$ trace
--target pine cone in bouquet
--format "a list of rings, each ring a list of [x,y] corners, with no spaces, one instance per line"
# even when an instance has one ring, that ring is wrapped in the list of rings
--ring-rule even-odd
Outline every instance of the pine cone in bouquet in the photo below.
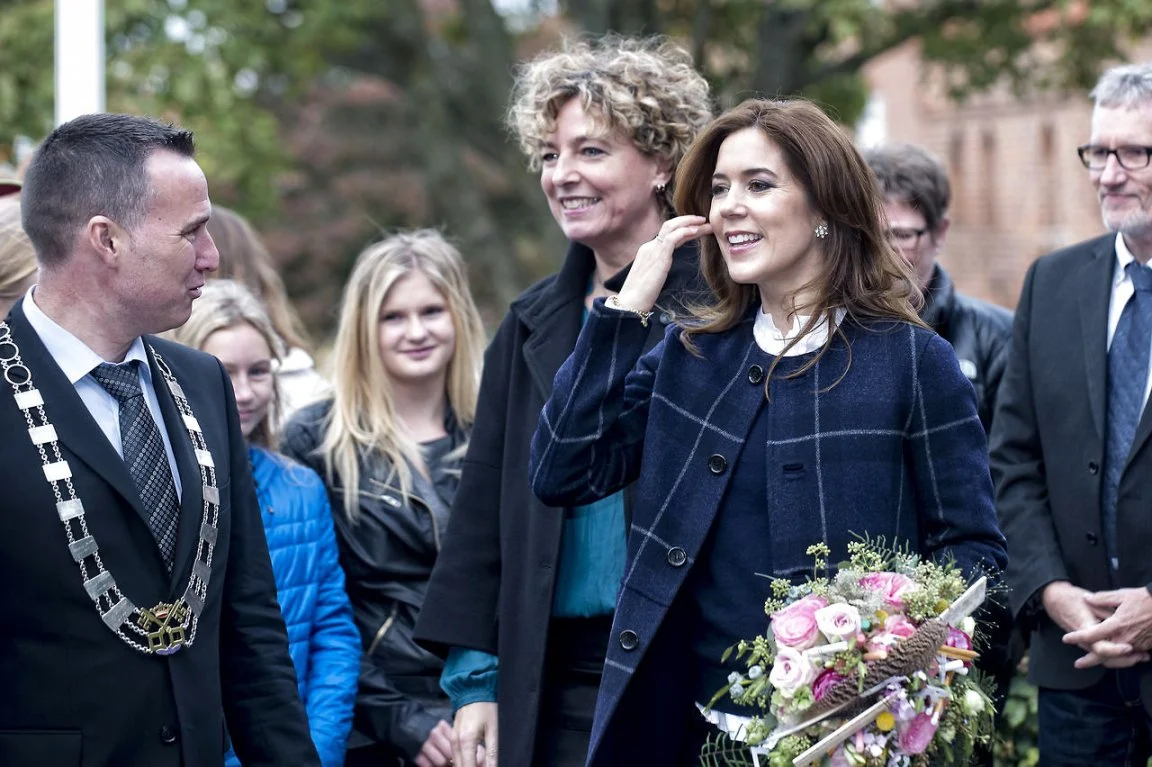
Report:
[[[856,702],[858,706],[849,705],[845,713],[850,713],[857,708],[864,708],[872,696],[861,697],[858,691],[870,689],[893,677],[910,676],[917,671],[927,669],[934,660],[938,650],[947,638],[947,625],[937,620],[929,620],[919,626],[914,634],[894,645],[888,652],[887,657],[870,663],[861,684],[857,677],[850,677],[838,683],[812,704],[804,718],[814,718],[839,706]]]

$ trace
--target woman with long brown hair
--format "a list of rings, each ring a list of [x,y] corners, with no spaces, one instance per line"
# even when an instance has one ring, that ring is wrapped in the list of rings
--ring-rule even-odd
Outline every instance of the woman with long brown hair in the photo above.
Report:
[[[950,347],[916,317],[917,292],[908,268],[886,240],[874,179],[844,133],[808,101],[751,100],[721,116],[701,133],[678,171],[676,203],[682,215],[666,222],[654,239],[640,247],[630,275],[616,298],[596,303],[572,355],[560,370],[533,441],[531,472],[534,490],[549,504],[583,503],[639,480],[628,557],[598,702],[589,765],[617,765],[642,754],[646,764],[694,765],[709,727],[696,707],[727,685],[726,647],[763,632],[769,577],[798,578],[811,569],[810,546],[823,541],[835,562],[844,560],[853,535],[880,536],[927,556],[951,556],[965,569],[1000,570],[1006,550],[994,514],[985,440],[972,391]],[[644,329],[676,246],[702,236],[701,265],[715,298],[643,356]],[[717,712],[741,714],[725,697],[716,703]]]

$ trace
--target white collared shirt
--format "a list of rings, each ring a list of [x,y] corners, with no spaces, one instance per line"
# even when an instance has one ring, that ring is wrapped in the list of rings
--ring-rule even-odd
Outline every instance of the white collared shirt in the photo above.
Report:
[[[100,428],[118,454],[123,458],[123,453],[119,421],[119,402],[89,373],[106,361],[84,343],[45,314],[36,304],[33,297],[35,285],[24,295],[23,310],[29,323],[84,403]],[[167,458],[173,477],[178,498],[182,491],[180,476],[153,383],[148,357],[141,338],[136,337],[129,349],[123,361],[140,360],[137,369],[145,400],[163,441]],[[46,405],[52,407],[49,400]]]
[[[809,316],[794,315],[792,327],[783,332],[777,328],[772,317],[761,309],[756,314],[753,331],[756,344],[766,353],[776,356],[780,355],[790,341],[800,334],[801,330],[809,320]],[[824,345],[828,338],[830,331],[827,321],[823,321],[783,354],[788,357],[801,355],[817,351]],[[835,320],[838,327],[846,313],[841,309],[836,312]]]
[[[1130,278],[1125,271],[1127,265],[1136,259],[1127,247],[1122,235],[1118,233],[1116,237],[1115,251],[1116,255],[1116,267],[1112,283],[1107,332],[1107,342],[1110,347],[1123,310],[1134,292],[1134,287]],[[1145,385],[1144,404],[1146,405],[1152,392],[1152,365],[1150,365],[1149,375]],[[1152,346],[1152,338],[1148,343]]]

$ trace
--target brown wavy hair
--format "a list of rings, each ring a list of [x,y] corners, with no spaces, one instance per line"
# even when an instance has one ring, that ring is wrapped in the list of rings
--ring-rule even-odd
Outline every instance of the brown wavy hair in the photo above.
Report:
[[[680,215],[709,216],[712,200],[712,178],[721,144],[729,135],[748,128],[758,128],[781,150],[789,171],[805,190],[810,205],[826,222],[829,234],[820,241],[825,265],[819,278],[797,291],[814,296],[808,303],[795,305],[795,312],[811,317],[785,351],[824,322],[836,328],[817,355],[790,376],[798,376],[817,363],[838,337],[847,341],[836,319],[839,311],[856,320],[896,320],[924,326],[916,312],[923,300],[909,267],[888,241],[882,223],[882,204],[873,174],[843,131],[818,107],[805,99],[751,99],[726,112],[703,129],[676,171],[675,206]],[[686,327],[680,338],[688,349],[695,352],[694,335],[723,332],[737,325],[760,298],[756,285],[736,283],[730,276],[715,236],[701,240],[701,270],[715,297],[708,305],[692,307],[695,321]]]

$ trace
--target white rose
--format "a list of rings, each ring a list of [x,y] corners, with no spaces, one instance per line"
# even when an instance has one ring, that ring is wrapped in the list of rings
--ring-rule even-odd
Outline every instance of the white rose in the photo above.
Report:
[[[843,640],[856,635],[860,629],[860,615],[856,607],[846,604],[833,604],[816,611],[815,616],[820,631],[831,641]]]
[[[976,625],[976,620],[969,615],[961,620],[959,626],[960,630],[969,636],[974,636]]]
[[[810,684],[815,678],[816,671],[803,652],[797,651],[791,648],[783,647],[778,650],[775,662],[769,676],[769,681],[773,687],[786,694],[790,694],[800,687]]]
[[[963,699],[963,708],[970,716],[975,716],[981,713],[985,707],[985,698],[978,692],[969,688],[965,693]]]

